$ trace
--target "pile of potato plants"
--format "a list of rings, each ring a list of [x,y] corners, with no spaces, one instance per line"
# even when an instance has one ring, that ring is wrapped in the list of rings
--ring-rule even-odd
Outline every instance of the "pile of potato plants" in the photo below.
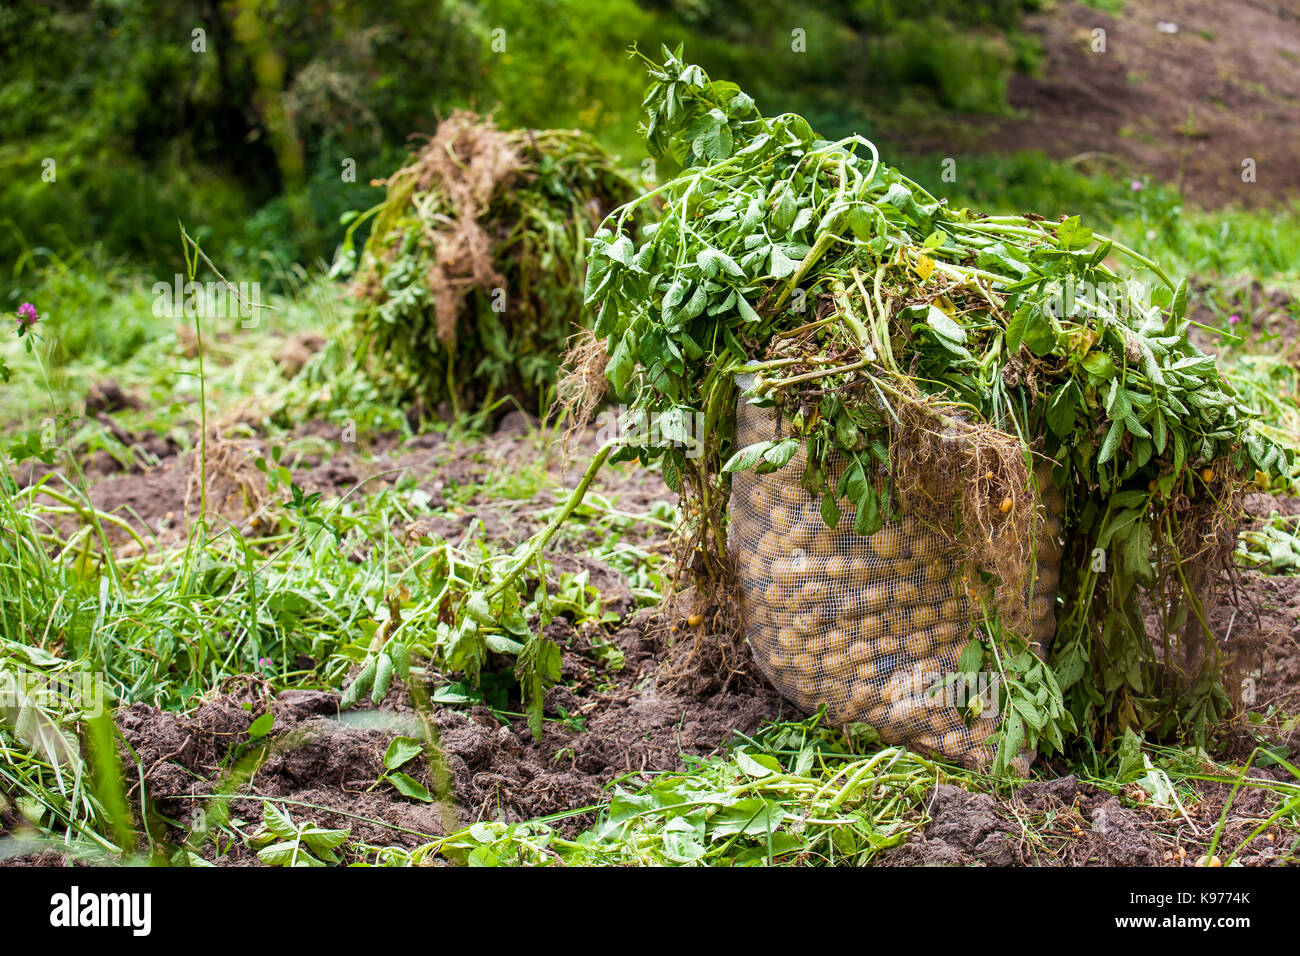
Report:
[[[489,120],[460,110],[441,123],[433,137],[386,181],[385,201],[352,222],[335,273],[352,273],[351,296],[356,301],[357,358],[392,395],[420,401],[427,409],[475,413],[507,395],[535,411],[552,384],[568,339],[580,329],[587,238],[610,209],[635,197],[638,189],[616,169],[613,159],[586,134],[565,130],[500,130]],[[372,224],[358,260],[353,236],[364,221]]]

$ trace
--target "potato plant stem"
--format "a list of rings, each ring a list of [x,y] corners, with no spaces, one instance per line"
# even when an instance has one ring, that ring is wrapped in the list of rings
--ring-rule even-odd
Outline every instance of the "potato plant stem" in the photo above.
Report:
[[[603,466],[614,446],[614,441],[603,444],[596,453],[582,478],[562,508],[550,521],[547,526],[532,539],[525,553],[514,562],[499,581],[488,592],[489,598],[499,595],[539,556],[555,533],[580,505],[596,475]]]

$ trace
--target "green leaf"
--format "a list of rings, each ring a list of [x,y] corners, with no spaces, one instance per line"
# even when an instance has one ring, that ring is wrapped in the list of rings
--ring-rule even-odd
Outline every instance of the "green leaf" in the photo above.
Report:
[[[1093,231],[1089,228],[1081,226],[1079,217],[1075,216],[1065,220],[1058,225],[1056,231],[1057,241],[1061,248],[1068,251],[1082,250],[1093,243]]]
[[[767,754],[749,754],[739,750],[735,755],[736,764],[743,772],[752,777],[759,778],[783,773],[784,769],[777,759]]]
[[[385,768],[391,771],[396,770],[423,752],[423,746],[420,741],[410,737],[398,736],[393,739],[387,749],[383,761]]]
[[[752,323],[758,323],[762,318],[749,303],[743,295],[737,294],[735,304],[741,317],[745,322]]]
[[[962,343],[966,341],[967,334],[963,328],[944,312],[934,305],[929,305],[926,320],[928,326],[941,336],[953,342]]]
[[[1101,448],[1097,461],[1098,466],[1106,463],[1116,452],[1125,429],[1123,420],[1117,420],[1112,422]]]
[[[427,789],[410,775],[403,772],[398,772],[385,775],[383,779],[389,783],[405,797],[428,803],[434,802],[433,798]]]
[[[247,731],[250,738],[258,739],[264,737],[271,731],[274,721],[274,714],[269,710],[251,723]]]
[[[1072,434],[1075,428],[1077,404],[1081,397],[1077,386],[1072,379],[1061,387],[1050,400],[1046,412],[1046,422],[1051,432],[1059,438],[1065,438]]]
[[[1092,351],[1084,358],[1082,365],[1089,374],[1104,380],[1113,379],[1116,373],[1116,367],[1113,359],[1108,353],[1099,351]]]

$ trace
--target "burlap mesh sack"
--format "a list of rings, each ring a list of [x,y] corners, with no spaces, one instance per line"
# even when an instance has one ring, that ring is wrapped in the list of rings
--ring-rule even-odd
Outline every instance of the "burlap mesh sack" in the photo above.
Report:
[[[944,680],[954,674],[973,625],[961,554],[945,539],[906,514],[869,537],[853,532],[853,505],[841,500],[844,515],[835,530],[828,529],[820,515],[820,502],[800,486],[806,454],[802,451],[784,468],[763,476],[747,470],[733,476],[728,542],[738,571],[740,614],[756,663],[780,693],[809,714],[825,703],[833,723],[864,722],[874,727],[885,742],[930,751],[976,766],[988,764],[994,752],[986,741],[997,727],[996,686],[981,680],[973,687]],[[1043,655],[1055,631],[1055,599],[1059,575],[1062,497],[1048,492],[1048,516],[1037,543],[1037,580],[1030,595],[1033,639]],[[738,448],[781,436],[777,410],[753,407],[742,398],[738,404],[735,439]],[[978,693],[982,710],[968,727],[961,710]]]

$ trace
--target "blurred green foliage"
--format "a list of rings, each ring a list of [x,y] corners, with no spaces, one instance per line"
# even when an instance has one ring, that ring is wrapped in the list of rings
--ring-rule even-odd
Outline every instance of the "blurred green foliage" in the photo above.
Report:
[[[769,111],[801,110],[829,135],[870,130],[870,117],[910,104],[966,111],[1002,111],[1008,74],[1031,58],[1016,26],[1034,0],[834,0],[812,7],[793,0],[396,0],[379,4],[359,0],[13,0],[0,10],[0,266],[14,262],[24,249],[46,247],[64,257],[74,250],[127,259],[162,275],[175,268],[179,219],[229,268],[251,268],[263,254],[283,262],[330,258],[341,235],[340,213],[370,206],[383,195],[368,183],[400,166],[412,134],[429,133],[452,108],[496,109],[500,126],[583,127],[635,168],[645,158],[637,131],[644,81],[640,67],[624,55],[629,46],[685,42],[694,60],[754,91]]]

